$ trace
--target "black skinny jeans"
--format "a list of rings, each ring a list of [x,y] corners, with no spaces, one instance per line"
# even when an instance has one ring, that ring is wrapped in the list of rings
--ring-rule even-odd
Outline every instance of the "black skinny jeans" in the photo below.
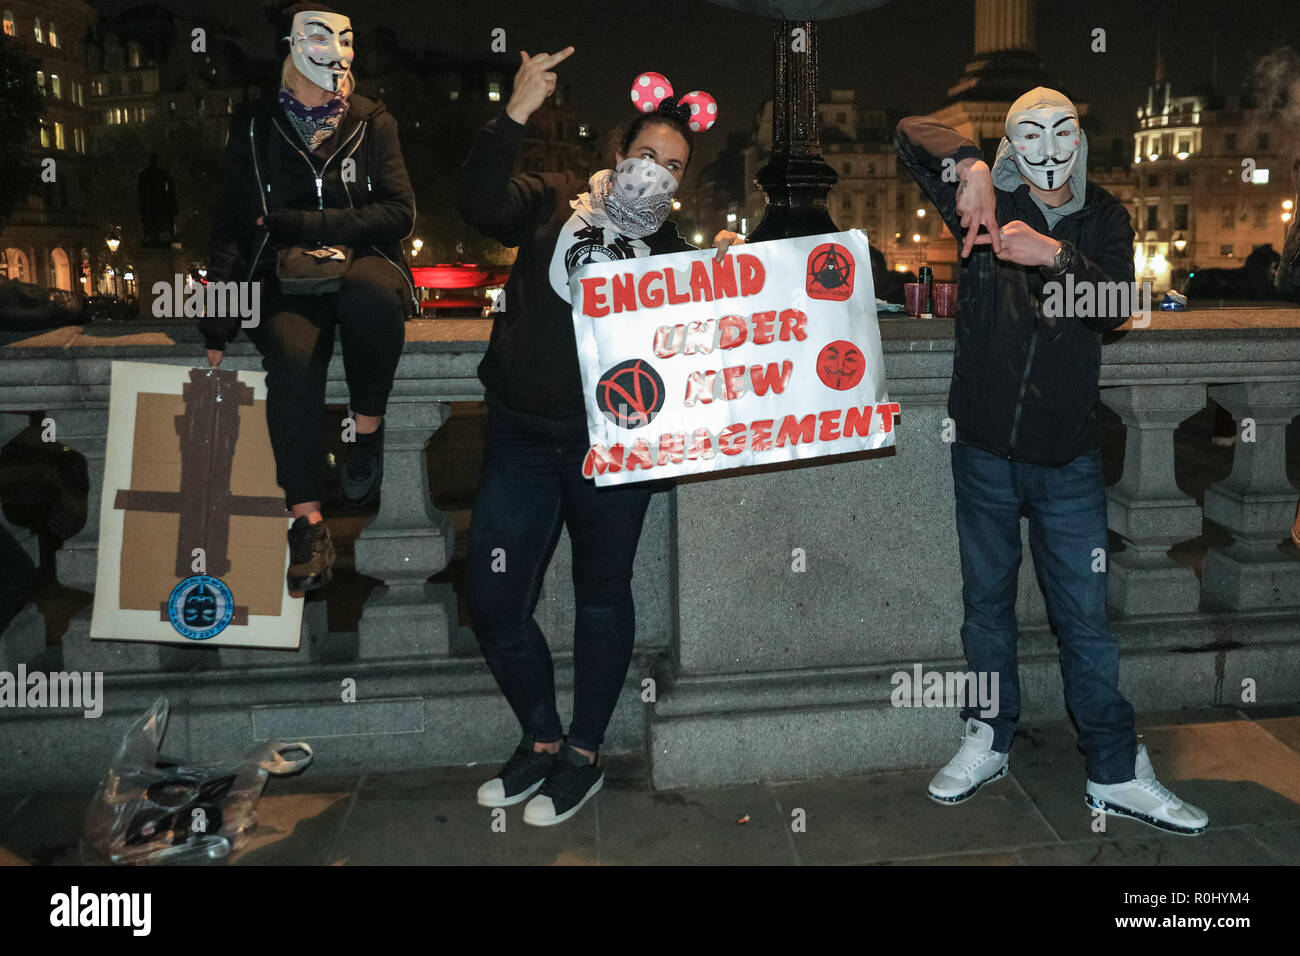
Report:
[[[378,255],[355,258],[343,277],[340,291],[323,295],[280,295],[274,278],[264,282],[260,325],[245,330],[263,356],[263,366],[267,373],[267,421],[280,484],[288,506],[323,499],[325,454],[322,433],[328,367],[333,353],[335,325],[339,331],[352,412],[370,416],[383,416],[404,342],[404,322],[409,286],[400,270]]]
[[[525,732],[542,742],[558,741],[563,732],[556,705],[552,661],[546,640],[533,616],[543,579],[563,526],[568,525],[576,610],[574,630],[574,710],[567,741],[577,748],[594,751],[600,747],[627,675],[634,645],[635,617],[631,585],[634,558],[651,492],[646,483],[598,488],[580,472],[588,444],[585,414],[556,421],[512,410],[488,395],[488,437],[480,485],[472,516],[468,560],[467,595],[474,628],[487,663]]]

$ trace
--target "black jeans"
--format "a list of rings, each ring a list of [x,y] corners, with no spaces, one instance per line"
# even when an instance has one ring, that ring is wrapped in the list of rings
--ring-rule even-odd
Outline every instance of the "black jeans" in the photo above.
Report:
[[[355,257],[343,278],[339,292],[322,295],[279,295],[274,278],[263,283],[262,322],[246,331],[263,356],[263,367],[268,373],[267,421],[277,469],[277,480],[284,491],[287,505],[323,500],[325,453],[322,432],[328,367],[333,353],[335,325],[339,331],[352,411],[369,416],[383,416],[404,342],[407,287],[403,273],[380,256]]]
[[[513,411],[488,395],[488,433],[480,487],[472,515],[468,561],[468,600],[475,630],[486,661],[525,732],[542,742],[558,741],[563,733],[556,706],[552,662],[547,643],[534,617],[543,578],[564,524],[569,529],[576,610],[574,632],[574,713],[567,740],[575,747],[593,751],[600,747],[630,666],[635,634],[635,615],[631,587],[633,562],[651,492],[644,483],[600,489],[581,475],[581,464],[588,448],[585,416],[554,420]]]

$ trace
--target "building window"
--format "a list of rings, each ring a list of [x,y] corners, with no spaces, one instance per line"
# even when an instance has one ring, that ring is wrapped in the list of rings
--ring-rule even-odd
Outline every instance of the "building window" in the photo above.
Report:
[[[1149,173],[1146,178],[1146,186],[1153,189],[1159,188],[1160,182],[1159,174],[1155,173]]]
[[[44,42],[42,25],[39,16],[34,21],[34,35],[36,43],[42,43]]]
[[[55,26],[51,21],[48,25],[47,33],[49,45],[54,48],[58,48],[59,44]]]
[[[129,69],[139,69],[141,64],[140,46],[139,41],[135,40],[130,40],[128,46],[128,62],[127,64]]]
[[[128,92],[134,94],[138,94],[142,92],[142,78],[139,76],[132,76],[128,78]]]
[[[1227,257],[1233,256],[1233,250],[1234,248],[1233,244],[1224,244],[1220,246],[1220,256]]]
[[[1269,148],[1269,133],[1265,132],[1258,132],[1256,139],[1256,149],[1260,151],[1267,151]]]
[[[1173,228],[1180,231],[1189,229],[1189,205],[1186,203],[1175,203],[1173,207],[1174,215],[1174,223]]]
[[[1146,208],[1146,221],[1145,228],[1149,231],[1154,231],[1159,229],[1158,211],[1158,203],[1149,203]]]
[[[1227,133],[1224,138],[1225,148],[1225,152],[1232,153],[1236,152],[1237,148],[1237,138],[1236,133]]]
[[[54,98],[57,100],[62,100],[62,87],[61,78],[56,74],[51,74],[50,78],[51,92]]]
[[[44,71],[38,70],[36,73],[36,79],[37,85],[43,97],[46,93],[45,76]]]
[[[852,176],[852,165],[851,161],[846,161],[844,165],[844,176]]]
[[[55,149],[62,150],[66,149],[64,130],[64,124],[61,122],[55,122],[54,127],[55,136],[54,141]]]
[[[168,104],[168,116],[174,118],[177,113],[177,104],[175,100],[170,100]]]
[[[845,124],[847,121],[847,112],[836,112],[836,124]]]
[[[5,35],[10,36],[16,36],[16,23],[12,10],[6,9],[3,12],[3,30]]]
[[[493,80],[488,81],[488,99],[492,102],[498,102],[501,97],[501,85],[499,81]]]
[[[108,87],[109,95],[118,96],[121,92],[121,81],[119,77],[111,77],[108,82]]]
[[[1174,182],[1175,186],[1186,186],[1190,184],[1190,173],[1183,171],[1175,173]]]
[[[1253,224],[1255,228],[1264,228],[1266,225],[1267,216],[1265,204],[1257,202],[1254,206],[1254,220]]]
[[[228,116],[233,113],[233,101],[231,97],[227,97],[225,101],[225,112]]]
[[[50,142],[49,130],[45,120],[40,120],[40,138],[41,146],[45,148],[49,148]]]
[[[1224,205],[1222,208],[1220,222],[1220,228],[1226,230],[1230,230],[1234,228],[1235,224],[1234,208],[1230,205]]]
[[[1180,155],[1186,155],[1191,153],[1191,137],[1179,137],[1178,142],[1177,153]]]
[[[452,101],[458,101],[460,96],[460,90],[454,89],[449,91],[449,99]]]

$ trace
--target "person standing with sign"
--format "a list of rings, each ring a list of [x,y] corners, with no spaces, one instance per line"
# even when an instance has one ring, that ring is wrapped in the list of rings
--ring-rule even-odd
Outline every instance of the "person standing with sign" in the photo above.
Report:
[[[1004,137],[991,170],[977,145],[927,117],[909,117],[898,125],[895,143],[900,158],[937,208],[954,237],[964,233],[953,375],[948,412],[957,424],[951,451],[965,613],[961,635],[968,664],[976,674],[996,673],[1000,681],[996,715],[980,719],[978,705],[964,708],[965,733],[958,754],[932,779],[928,794],[940,803],[959,803],[1005,773],[1020,711],[1017,657],[1016,584],[1021,557],[1020,512],[1027,508],[1033,557],[1058,643],[1065,696],[1086,759],[1088,807],[1178,833],[1197,834],[1209,825],[1206,813],[1176,797],[1156,779],[1145,746],[1136,741],[1133,708],[1118,690],[1119,648],[1107,622],[1104,559],[1107,547],[1107,505],[1096,424],[1101,334],[1126,322],[1130,308],[1112,309],[1097,287],[1104,283],[1133,284],[1133,231],[1126,208],[1100,186],[1086,181],[1087,142],[1070,99],[1040,86],[1019,97],[1007,114]],[[1043,302],[1068,276],[1076,290],[1091,284],[1097,309],[1045,310]]]
[[[597,758],[631,661],[636,625],[631,580],[636,549],[653,488],[645,483],[598,489],[580,471],[589,444],[568,280],[583,264],[691,250],[670,219],[672,199],[691,159],[693,131],[713,125],[717,108],[708,94],[694,93],[677,100],[662,75],[645,73],[634,84],[632,98],[640,112],[618,139],[615,168],[598,171],[587,181],[563,172],[513,175],[528,121],[557,87],[555,68],[575,52],[571,46],[551,55],[523,53],[506,110],[480,130],[462,169],[457,208],[470,226],[519,252],[495,312],[489,346],[478,370],[488,408],[488,430],[480,486],[470,524],[468,602],[484,657],[523,729],[522,740],[499,774],[478,788],[478,804],[501,808],[525,801],[524,822],[548,826],[571,818],[602,786],[604,772]],[[557,711],[550,651],[533,613],[562,526],[570,531],[575,601],[573,719],[566,737]],[[737,236],[724,231],[714,240],[720,255]]]

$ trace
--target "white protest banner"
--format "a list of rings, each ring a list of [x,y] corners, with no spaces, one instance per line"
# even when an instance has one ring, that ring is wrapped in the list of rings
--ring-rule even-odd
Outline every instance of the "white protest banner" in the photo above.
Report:
[[[711,249],[600,263],[581,268],[569,281],[591,446],[584,462],[584,474],[603,486],[874,449],[894,445],[893,417],[900,409],[887,396],[867,237],[862,229],[845,232],[736,246],[718,263]]]

